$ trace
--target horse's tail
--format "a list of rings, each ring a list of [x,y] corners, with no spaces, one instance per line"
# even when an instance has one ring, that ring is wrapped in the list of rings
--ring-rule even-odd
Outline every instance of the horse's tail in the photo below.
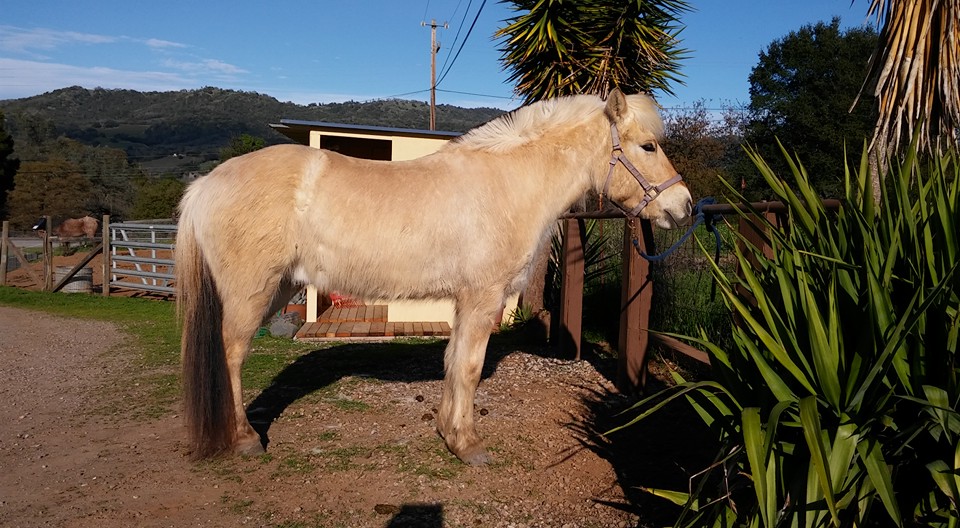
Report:
[[[222,336],[223,308],[216,284],[196,238],[195,225],[190,221],[189,212],[184,210],[178,230],[175,257],[178,314],[182,325],[182,341],[181,350],[185,421],[193,458],[200,459],[215,456],[230,448],[235,426],[234,405]]]

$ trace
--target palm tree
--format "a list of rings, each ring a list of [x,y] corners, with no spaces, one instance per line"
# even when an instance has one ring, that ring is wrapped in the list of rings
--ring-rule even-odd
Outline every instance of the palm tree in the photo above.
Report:
[[[516,15],[493,36],[503,40],[501,61],[515,83],[515,92],[522,97],[525,104],[557,96],[592,93],[604,96],[616,86],[626,93],[660,91],[671,95],[670,83],[678,80],[679,62],[686,52],[678,47],[679,15],[690,9],[685,0],[500,0],[513,5]],[[544,282],[551,250],[547,248],[538,256],[523,301],[540,317],[544,309]]]
[[[494,36],[503,39],[501,60],[516,85],[515,91],[527,103],[556,96],[583,93],[595,93],[604,96],[615,86],[628,93],[658,90],[671,95],[670,83],[678,80],[679,62],[686,52],[678,46],[678,16],[691,8],[682,0],[502,0],[511,4],[517,13]]]
[[[960,21],[960,0],[871,0],[867,16],[875,16],[880,30],[878,49],[873,58],[865,89],[872,88],[879,102],[879,117],[870,147],[880,167],[886,166],[888,158],[917,133],[920,151],[937,152],[949,144],[956,145],[960,134]],[[879,171],[875,171],[874,180],[879,183]],[[879,185],[875,185],[875,192],[879,192]]]

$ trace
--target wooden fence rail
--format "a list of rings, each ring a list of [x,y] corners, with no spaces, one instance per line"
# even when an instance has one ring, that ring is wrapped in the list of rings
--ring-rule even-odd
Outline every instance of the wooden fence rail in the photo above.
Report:
[[[562,355],[579,359],[581,352],[584,274],[584,260],[583,219],[621,219],[625,222],[622,259],[622,281],[620,305],[620,326],[618,344],[618,367],[617,384],[621,391],[636,392],[642,390],[646,380],[647,353],[651,337],[661,345],[709,365],[709,354],[679,340],[651,332],[649,325],[654,285],[650,262],[642,258],[634,248],[633,239],[637,239],[643,252],[649,255],[656,253],[652,224],[648,221],[628,222],[618,210],[582,213],[571,213],[562,217],[563,257],[561,261],[561,298],[557,346]],[[703,213],[715,215],[735,214],[739,210],[754,210],[776,226],[785,225],[788,207],[784,204],[775,200],[740,204],[714,204],[703,206]],[[738,230],[748,242],[769,251],[765,246],[764,223],[751,221],[741,217]],[[828,199],[823,201],[827,210],[837,210],[840,206],[840,200]]]

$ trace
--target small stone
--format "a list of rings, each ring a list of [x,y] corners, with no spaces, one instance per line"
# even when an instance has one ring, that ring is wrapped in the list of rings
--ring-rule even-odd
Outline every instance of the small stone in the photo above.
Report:
[[[400,508],[394,505],[388,504],[377,504],[374,508],[375,512],[382,515],[395,515],[400,512]]]
[[[429,413],[426,413],[422,415],[421,420],[424,421],[429,421],[433,419],[433,414]]]
[[[421,395],[418,394],[415,398],[417,402],[423,402],[425,398],[423,397],[425,396]]]
[[[489,414],[489,411],[485,408],[481,408],[479,412],[479,413],[481,416],[485,416]]]

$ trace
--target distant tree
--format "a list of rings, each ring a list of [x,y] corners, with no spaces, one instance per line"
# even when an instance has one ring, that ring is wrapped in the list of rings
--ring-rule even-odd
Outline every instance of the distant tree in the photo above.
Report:
[[[706,107],[705,101],[696,101],[691,108],[665,112],[663,148],[674,166],[683,177],[695,199],[706,196],[718,196],[724,193],[724,187],[720,180],[730,180],[730,161],[740,149],[742,137],[742,117],[736,108],[726,108],[721,116],[715,116]]]
[[[14,151],[14,141],[12,136],[6,131],[4,114],[0,110],[0,219],[4,219],[8,217],[7,204],[7,200],[8,192],[12,190],[14,186],[14,178],[20,164],[20,160],[16,158],[11,157]]]
[[[836,196],[840,194],[843,175],[845,144],[857,151],[871,134],[877,113],[872,100],[865,100],[851,113],[850,108],[862,84],[870,58],[877,41],[877,34],[869,27],[853,28],[841,33],[837,17],[830,24],[820,23],[805,26],[772,43],[760,56],[759,61],[750,74],[750,94],[749,115],[744,141],[757,150],[775,170],[786,171],[786,163],[777,146],[778,139],[791,153],[796,153],[811,176],[811,181],[823,196]],[[742,160],[737,173],[747,181],[747,195],[756,198],[766,198],[753,194],[759,177],[746,160]]]
[[[10,221],[16,228],[27,229],[41,216],[49,215],[58,219],[82,216],[90,212],[85,208],[90,196],[91,183],[76,164],[63,160],[43,161],[45,162],[24,161],[16,175],[14,188],[9,194]]]
[[[166,176],[161,178],[147,179],[142,179],[137,186],[137,194],[129,214],[134,219],[160,219],[173,218],[178,204],[185,188],[185,184],[180,180],[171,176]]]
[[[232,138],[229,145],[220,150],[220,161],[222,162],[234,157],[239,156],[264,148],[267,142],[262,138],[243,133]]]
[[[46,142],[38,159],[62,159],[77,165],[90,180],[91,190],[86,208],[90,213],[98,217],[104,214],[126,216],[132,204],[134,196],[133,182],[144,175],[140,169],[129,164],[126,153],[120,149],[99,146],[95,147],[86,145],[74,139],[60,137],[53,141]]]

